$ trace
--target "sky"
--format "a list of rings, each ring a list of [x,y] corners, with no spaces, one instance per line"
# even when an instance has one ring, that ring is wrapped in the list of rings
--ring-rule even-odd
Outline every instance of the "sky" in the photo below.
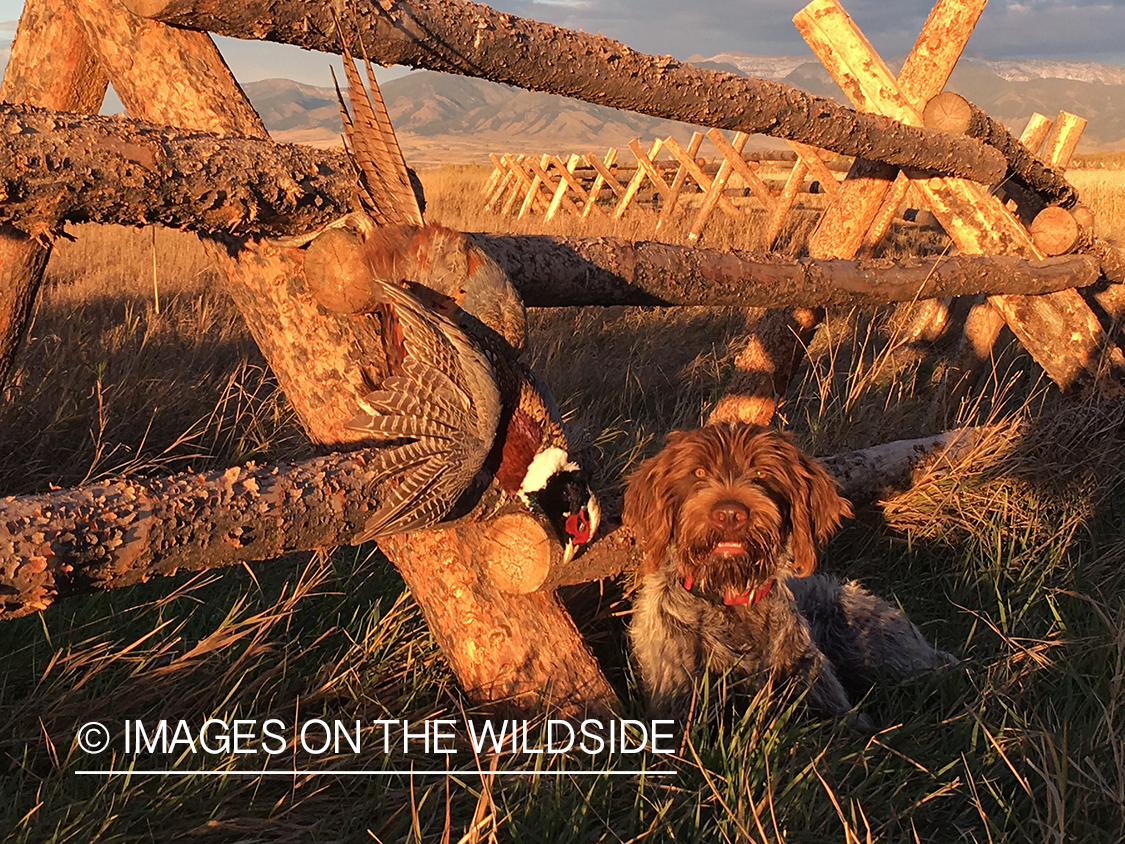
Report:
[[[812,55],[792,25],[792,16],[807,0],[582,0],[496,0],[491,5],[503,11],[616,38],[639,51],[672,55],[683,60],[695,54],[709,56],[726,50],[765,55]],[[990,1],[969,43],[968,53],[993,58],[1032,58],[1085,60],[1125,65],[1125,0],[1028,0],[1024,2]],[[241,83],[279,76],[314,85],[330,86],[327,57],[288,46],[218,38],[217,43]],[[909,50],[932,5],[932,0],[843,0],[846,9],[882,56],[888,60]],[[22,0],[0,0],[0,51],[9,44],[22,6]],[[385,79],[397,74],[393,72],[379,75]]]

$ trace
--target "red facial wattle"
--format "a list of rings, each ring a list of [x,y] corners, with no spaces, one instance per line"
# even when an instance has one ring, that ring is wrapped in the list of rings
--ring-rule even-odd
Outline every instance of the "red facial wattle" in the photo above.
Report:
[[[567,517],[565,524],[565,529],[574,544],[585,544],[591,539],[591,528],[589,519],[584,509]]]

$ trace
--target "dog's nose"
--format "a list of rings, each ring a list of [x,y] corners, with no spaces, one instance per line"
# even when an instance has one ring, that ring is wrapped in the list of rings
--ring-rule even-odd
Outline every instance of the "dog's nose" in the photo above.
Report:
[[[733,528],[741,525],[747,521],[749,516],[749,511],[744,505],[736,501],[721,501],[713,506],[710,513],[710,519],[717,526],[723,528]]]

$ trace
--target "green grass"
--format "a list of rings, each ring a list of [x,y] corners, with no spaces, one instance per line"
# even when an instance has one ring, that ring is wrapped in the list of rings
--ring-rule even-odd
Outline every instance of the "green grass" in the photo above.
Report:
[[[949,346],[909,355],[895,348],[896,331],[910,318],[906,308],[831,314],[781,412],[804,447],[822,454],[933,432],[945,425],[1013,421],[960,466],[930,473],[909,490],[864,509],[822,553],[821,567],[898,601],[932,641],[963,659],[961,668],[874,691],[861,706],[879,726],[874,736],[810,718],[799,701],[762,695],[711,723],[693,722],[673,757],[628,759],[628,766],[673,767],[675,776],[503,776],[563,762],[508,754],[475,759],[464,744],[453,758],[385,756],[373,719],[480,718],[463,695],[395,570],[370,546],[155,581],[129,589],[62,600],[41,615],[5,623],[0,666],[0,827],[13,842],[248,841],[788,841],[1119,841],[1125,824],[1125,407],[1063,403],[1019,350],[1006,345],[973,402],[948,421],[932,407]],[[119,472],[162,472],[305,454],[309,447],[230,303],[218,292],[190,237],[160,232],[161,314],[153,309],[149,234],[82,230],[78,241],[55,258],[32,333],[0,409],[0,493],[31,492]],[[749,317],[732,311],[614,309],[533,313],[535,360],[574,422],[587,430],[601,452],[599,483],[609,486],[674,427],[698,425],[722,388]],[[119,730],[125,719],[205,721],[209,717],[366,722],[361,754],[206,756],[135,758],[86,755],[76,744],[77,725],[97,719]],[[589,589],[569,594],[631,716],[643,717],[643,699],[624,654],[625,603],[612,588],[593,598]],[[320,777],[83,777],[74,772],[96,765],[165,764],[190,772],[217,766],[246,773],[297,762],[326,773]],[[409,766],[498,769],[496,775],[353,777],[332,772]],[[605,771],[625,766],[620,756],[565,759]]]

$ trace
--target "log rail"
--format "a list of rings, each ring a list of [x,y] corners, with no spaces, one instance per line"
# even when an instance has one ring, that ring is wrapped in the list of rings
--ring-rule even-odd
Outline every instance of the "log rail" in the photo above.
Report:
[[[353,55],[366,55],[373,61],[448,72],[566,96],[601,105],[704,126],[786,138],[851,156],[862,156],[990,183],[1002,178],[1007,166],[1001,153],[975,140],[913,127],[875,115],[864,114],[783,84],[685,65],[670,57],[643,54],[604,36],[577,32],[500,12],[466,0],[382,0],[369,4],[355,4],[353,20],[347,21]],[[176,26],[238,38],[276,41],[328,53],[340,53],[332,4],[318,0],[257,0],[245,3],[217,3],[192,0],[127,0],[126,6],[135,14]]]
[[[66,596],[129,586],[155,577],[275,558],[290,553],[353,544],[379,496],[379,449],[363,449],[277,465],[248,465],[203,473],[183,473],[166,478],[113,480],[80,488],[0,499],[0,621],[42,610]],[[547,525],[541,517],[525,510],[506,510],[481,523],[475,514],[492,506],[486,499],[470,514],[433,530],[379,540],[381,547],[403,553],[417,540],[425,544],[452,541],[483,576],[476,588],[498,601],[505,595],[549,594],[557,588],[611,577],[640,568],[640,552],[631,533],[610,519],[588,549],[564,566],[559,543],[546,541]],[[953,465],[993,429],[960,429],[916,440],[894,442],[825,458],[822,462],[852,501],[867,501],[888,490],[906,487],[917,474],[933,467]],[[619,512],[619,502],[611,497],[606,510]]]

